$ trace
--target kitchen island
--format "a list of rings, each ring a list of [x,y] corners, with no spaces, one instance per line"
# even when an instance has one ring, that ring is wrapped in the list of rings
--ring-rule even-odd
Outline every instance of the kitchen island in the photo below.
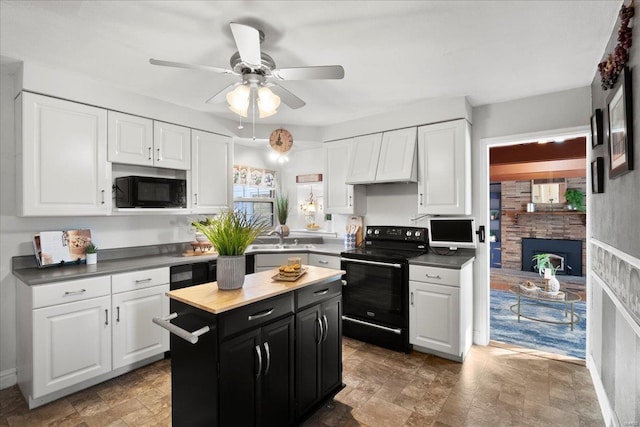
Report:
[[[172,425],[177,426],[282,426],[297,424],[342,389],[342,373],[341,278],[344,271],[306,265],[306,273],[295,282],[275,281],[277,269],[247,275],[242,289],[220,291],[215,282],[167,292],[171,300],[171,314],[163,319],[154,319],[156,323],[171,330],[172,384]]]

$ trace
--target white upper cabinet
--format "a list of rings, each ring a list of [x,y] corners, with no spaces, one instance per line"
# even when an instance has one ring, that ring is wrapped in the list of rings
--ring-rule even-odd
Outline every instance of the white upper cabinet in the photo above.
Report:
[[[416,155],[416,140],[417,128],[413,127],[412,128],[400,129],[394,131],[384,132],[378,162],[375,181],[379,182],[401,182],[416,181],[417,175],[415,163]]]
[[[470,124],[464,119],[423,126],[418,129],[418,213],[441,215],[452,214],[467,215],[471,214],[471,189],[470,142]]]
[[[233,149],[231,138],[211,133],[196,130],[192,130],[191,153],[191,204],[193,213],[217,213],[231,206],[232,192],[232,184],[231,177]]]
[[[353,146],[346,177],[346,184],[363,184],[372,183],[375,181],[382,140],[382,133],[360,136],[351,139]]]
[[[324,164],[324,209],[326,213],[343,214],[364,214],[366,205],[365,194],[366,190],[364,186],[357,186],[345,184],[347,176],[347,169],[353,146],[353,139],[344,139],[323,144]]]
[[[112,111],[108,111],[108,160],[111,162],[148,166],[154,166],[153,133],[153,120],[137,116],[130,115]]]
[[[108,215],[111,210],[111,168],[107,161],[107,110],[50,97],[24,92],[16,99],[17,215],[24,216]]]
[[[184,170],[190,169],[190,160],[191,144],[190,129],[186,127],[176,125],[157,121],[154,121],[154,166],[159,167]]]
[[[361,184],[416,181],[417,175],[415,163],[416,155],[416,128],[413,127],[369,135],[361,136],[353,138],[354,149],[349,165],[346,183],[351,184]]]

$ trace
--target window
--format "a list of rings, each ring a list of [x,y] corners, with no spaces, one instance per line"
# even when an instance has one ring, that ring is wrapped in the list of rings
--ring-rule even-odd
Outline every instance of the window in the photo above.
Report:
[[[258,216],[266,218],[270,225],[275,225],[275,172],[267,170],[254,168],[245,166],[234,165],[234,184],[233,188],[234,194],[234,209],[240,210],[250,217],[254,217]]]

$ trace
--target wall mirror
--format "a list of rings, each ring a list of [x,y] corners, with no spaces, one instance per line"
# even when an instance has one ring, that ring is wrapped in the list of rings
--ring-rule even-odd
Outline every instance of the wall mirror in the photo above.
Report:
[[[552,204],[565,203],[566,180],[563,178],[557,178],[553,179],[538,179],[532,180],[531,197],[531,202],[538,204]]]

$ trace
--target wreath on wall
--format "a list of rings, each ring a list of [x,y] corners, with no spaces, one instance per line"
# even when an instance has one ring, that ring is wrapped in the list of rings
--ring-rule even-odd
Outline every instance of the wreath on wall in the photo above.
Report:
[[[612,89],[615,85],[619,75],[627,64],[629,57],[629,50],[632,45],[632,28],[630,24],[631,19],[634,15],[634,0],[632,0],[627,7],[623,4],[619,13],[620,19],[620,26],[618,32],[617,43],[613,53],[608,55],[606,60],[599,63],[598,67],[601,77],[602,86],[603,90]]]

